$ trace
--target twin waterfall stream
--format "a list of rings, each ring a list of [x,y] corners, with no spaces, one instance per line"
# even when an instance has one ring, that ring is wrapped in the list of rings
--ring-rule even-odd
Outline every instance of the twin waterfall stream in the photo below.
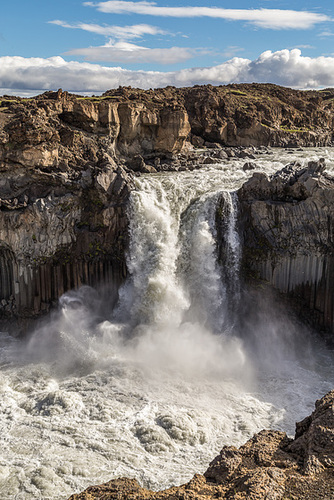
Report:
[[[120,290],[118,304],[110,311],[102,302],[98,292],[87,287],[66,293],[60,301],[60,310],[27,341],[17,340],[4,333],[0,334],[0,496],[1,500],[64,499],[92,484],[101,483],[116,477],[134,477],[143,485],[153,490],[187,482],[196,472],[203,472],[224,444],[239,446],[256,432],[264,428],[282,429],[293,435],[295,421],[311,413],[315,400],[333,388],[332,355],[321,342],[268,298],[263,298],[251,320],[243,317],[246,299],[239,278],[241,244],[236,225],[238,205],[234,192],[251,174],[243,172],[243,160],[229,160],[216,165],[203,166],[201,170],[139,176],[129,204],[130,240],[128,260],[129,278]],[[311,158],[326,157],[328,170],[334,169],[334,153],[319,149],[289,154],[280,150],[256,159],[259,170],[272,173],[293,160],[307,161]],[[226,240],[227,264],[223,266],[217,261],[216,204],[222,195],[226,205]]]

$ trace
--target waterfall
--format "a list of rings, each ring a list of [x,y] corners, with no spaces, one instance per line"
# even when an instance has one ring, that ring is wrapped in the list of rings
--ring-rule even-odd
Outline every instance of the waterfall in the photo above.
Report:
[[[215,222],[216,206],[219,197],[219,193],[206,194],[191,203],[183,213],[180,222],[180,242],[182,246],[179,261],[179,270],[181,274],[183,285],[187,291],[190,298],[190,305],[186,316],[207,326],[212,331],[221,333],[226,319],[226,287],[222,280],[222,275],[218,260],[216,239],[217,235]]]
[[[236,193],[224,192],[222,196],[224,200],[225,206],[224,216],[225,220],[220,221],[225,227],[225,234],[221,234],[223,242],[221,244],[224,248],[226,254],[223,260],[223,273],[228,291],[228,299],[230,303],[230,309],[237,310],[240,298],[240,272],[241,250],[241,244],[240,237],[237,226],[238,200]]]
[[[201,189],[194,183],[190,183],[185,191],[180,178],[176,177],[159,180],[155,177],[147,178],[138,181],[138,189],[132,195],[129,208],[130,234],[130,246],[127,261],[130,277],[120,292],[120,301],[114,317],[118,321],[125,321],[133,327],[144,324],[177,327],[186,322],[197,322],[213,332],[221,334],[228,326],[228,303],[232,300],[228,295],[239,295],[240,239],[237,230],[237,198],[234,193],[217,191],[201,193]],[[222,270],[218,260],[216,220],[217,205],[222,196],[226,205],[226,233],[225,237],[228,256]]]

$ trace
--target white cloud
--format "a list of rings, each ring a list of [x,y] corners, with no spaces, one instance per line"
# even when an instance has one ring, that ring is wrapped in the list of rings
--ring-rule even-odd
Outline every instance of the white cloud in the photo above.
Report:
[[[128,42],[120,42],[114,43],[110,41],[103,46],[74,49],[67,52],[66,55],[71,55],[82,56],[88,61],[121,62],[129,64],[130,63],[148,63],[171,64],[183,62],[191,58],[195,55],[195,51],[191,49],[179,47],[163,48],[155,48],[153,49],[136,45]]]
[[[321,32],[318,36],[323,37],[329,37],[334,36],[334,33],[333,33],[329,31],[325,31]]]
[[[125,40],[140,38],[146,35],[165,35],[167,32],[157,27],[146,24],[140,24],[129,26],[117,26],[107,25],[103,26],[95,24],[83,23],[80,22],[72,24],[59,20],[49,21],[49,24],[54,24],[64,28],[75,29],[80,29],[85,31],[118,39]]]
[[[293,48],[300,49],[315,49],[315,47],[311,45],[307,44],[299,44],[301,45],[296,45],[292,47],[289,48],[291,49],[295,49]]]
[[[168,7],[158,6],[156,2],[140,1],[136,2],[130,1],[112,0],[104,2],[84,2],[85,6],[95,7],[98,10],[105,13],[120,14],[132,13],[136,14],[167,17],[186,17],[190,18],[195,17],[205,17],[218,18],[232,21],[245,21],[262,28],[279,29],[305,29],[312,28],[315,24],[331,20],[327,15],[303,11],[286,10],[276,9],[228,9],[213,7],[195,7],[191,6],[177,7]]]
[[[123,69],[119,67],[107,67],[95,64],[72,61],[68,62],[59,56],[46,59],[38,58],[8,57],[0,57],[0,88],[26,89],[56,89],[60,87],[72,91],[82,91],[99,92],[122,85],[130,85],[134,87],[146,88],[163,87],[168,85],[183,86],[190,86],[196,84],[221,84],[247,82],[268,82],[298,88],[314,88],[334,86],[334,57],[320,57],[316,58],[304,57],[299,49],[289,50],[285,49],[277,52],[266,51],[253,61],[248,59],[235,57],[219,65],[205,68],[194,68],[171,72],[133,71]]]

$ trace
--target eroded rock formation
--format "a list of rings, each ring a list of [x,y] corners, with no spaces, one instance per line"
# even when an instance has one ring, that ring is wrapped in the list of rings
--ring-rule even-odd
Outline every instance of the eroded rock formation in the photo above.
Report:
[[[103,283],[115,289],[126,275],[125,254],[128,239],[126,205],[133,183],[132,169],[127,167],[136,153],[168,153],[181,150],[190,130],[186,112],[181,106],[148,106],[141,102],[120,98],[86,99],[60,91],[49,92],[32,99],[4,97],[0,101],[0,319],[34,317],[48,310],[66,290],[85,284],[96,286]],[[155,171],[154,167],[146,166],[141,157],[141,171]]]
[[[295,298],[301,306],[305,305],[312,312],[317,324],[334,332],[334,179],[324,173],[325,165],[323,160],[316,162],[311,161],[305,168],[297,163],[290,164],[269,178],[266,174],[256,173],[242,187],[238,192],[243,240],[243,273],[250,279],[257,278],[267,281],[279,290]]]
[[[285,499],[306,500],[334,499],[334,390],[316,402],[314,412],[296,425],[295,439],[290,439],[284,432],[263,430],[238,449],[232,446],[225,446],[220,453],[210,464],[204,475],[197,474],[189,483],[160,492],[153,492],[139,486],[137,481],[123,478],[114,480],[99,486],[93,486],[81,493],[72,495],[69,500],[120,500],[131,499],[136,500],[145,499],[158,500],[167,499],[202,500],[214,498],[240,500],[281,500]]]

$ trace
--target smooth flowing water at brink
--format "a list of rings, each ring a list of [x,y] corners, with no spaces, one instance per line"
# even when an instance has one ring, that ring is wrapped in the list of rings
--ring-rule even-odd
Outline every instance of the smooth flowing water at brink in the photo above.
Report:
[[[203,472],[224,444],[240,445],[262,428],[282,429],[293,435],[295,422],[311,412],[315,400],[333,388],[332,353],[272,300],[263,298],[256,319],[239,325],[241,304],[244,300],[239,275],[241,248],[236,223],[238,207],[234,192],[251,174],[242,171],[243,160],[234,160],[204,167],[199,171],[147,175],[139,178],[129,206],[130,226],[130,245],[128,259],[129,278],[119,292],[119,303],[101,319],[98,313],[100,302],[99,293],[87,287],[68,293],[60,299],[62,307],[49,324],[40,329],[27,341],[17,340],[4,333],[0,335],[0,499],[64,499],[90,485],[123,476],[134,477],[147,487],[159,489],[188,481],[195,472]],[[281,150],[258,158],[258,170],[272,173],[299,156],[300,161],[326,156],[328,170],[334,172],[334,151],[320,149],[294,153],[293,158]],[[217,202],[222,193],[229,209],[226,216],[228,265],[222,267],[217,258],[215,217]]]

